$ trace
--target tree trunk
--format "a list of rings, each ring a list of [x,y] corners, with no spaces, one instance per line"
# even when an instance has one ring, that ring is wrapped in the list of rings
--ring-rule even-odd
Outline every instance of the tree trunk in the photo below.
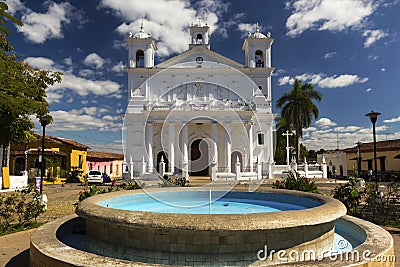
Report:
[[[297,143],[297,161],[298,165],[300,163],[301,147],[301,137],[299,131],[296,131]]]

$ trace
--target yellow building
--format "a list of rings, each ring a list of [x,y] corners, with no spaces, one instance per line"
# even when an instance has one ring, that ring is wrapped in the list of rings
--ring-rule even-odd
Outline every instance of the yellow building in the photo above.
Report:
[[[88,146],[82,144],[69,139],[45,135],[45,142],[46,175],[44,181],[61,181],[61,178],[66,178],[71,176],[73,170],[78,170],[85,174],[86,172],[86,159]],[[35,177],[40,176],[40,164],[42,139],[42,135],[35,134],[36,141],[21,145],[11,145],[10,154],[10,160],[9,164],[10,174],[15,175],[20,175],[22,171],[27,170],[29,177]]]

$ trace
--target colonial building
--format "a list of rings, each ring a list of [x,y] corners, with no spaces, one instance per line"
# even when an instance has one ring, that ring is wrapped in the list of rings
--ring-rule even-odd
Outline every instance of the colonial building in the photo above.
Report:
[[[60,178],[66,178],[73,169],[80,169],[84,175],[86,172],[86,159],[88,146],[69,139],[45,135],[45,141],[46,175],[46,179],[61,181]],[[41,155],[42,135],[35,134],[36,140],[26,144],[17,145],[15,144],[11,144],[10,153],[10,161],[9,166],[11,175],[21,175],[23,171],[27,170],[30,177],[40,176],[40,166],[39,159]]]
[[[245,60],[244,65],[211,50],[209,26],[200,20],[188,28],[191,39],[188,50],[156,65],[154,59],[157,46],[151,34],[145,33],[142,25],[139,32],[130,35],[126,39],[129,55],[127,71],[129,92],[129,102],[125,116],[125,162],[132,177],[157,176],[161,166],[165,166],[164,172],[185,176],[210,176],[212,180],[221,179],[261,179],[262,175],[271,177],[274,154],[273,147],[274,115],[272,111],[271,86],[271,75],[274,69],[271,65],[271,46],[274,40],[270,35],[261,33],[258,24],[255,33],[249,33],[242,44]]]
[[[374,165],[373,161],[374,157],[374,151],[373,142],[369,142],[367,143],[361,143],[353,147],[340,150],[335,150],[327,151],[323,154],[317,155],[319,164],[320,162],[321,164],[323,156],[325,158],[329,172],[332,176],[343,177],[351,175],[356,171],[358,171],[360,176],[364,177],[368,177],[368,170],[374,170]],[[376,141],[377,161],[377,169],[380,179],[387,175],[387,179],[394,172],[400,172],[400,139],[394,140]]]
[[[120,154],[108,152],[92,151],[88,151],[86,161],[87,165],[86,168],[88,172],[91,170],[97,170],[108,175],[113,179],[122,177],[122,172],[123,158],[124,158],[123,154]]]

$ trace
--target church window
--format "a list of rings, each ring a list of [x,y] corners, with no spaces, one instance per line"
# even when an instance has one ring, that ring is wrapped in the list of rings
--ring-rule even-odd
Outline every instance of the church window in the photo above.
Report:
[[[144,67],[144,52],[142,50],[138,50],[136,53],[136,67]]]
[[[260,145],[264,145],[264,133],[259,132],[257,135],[257,144]]]
[[[203,36],[201,34],[197,34],[196,41],[197,44],[202,44],[203,42]]]
[[[263,68],[264,66],[264,61],[263,52],[261,50],[257,50],[255,53],[255,57],[256,67],[259,68]]]

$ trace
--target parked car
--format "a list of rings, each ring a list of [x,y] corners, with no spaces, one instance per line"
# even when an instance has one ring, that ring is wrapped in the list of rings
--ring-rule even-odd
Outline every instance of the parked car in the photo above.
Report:
[[[87,179],[88,183],[103,183],[103,179],[102,174],[100,171],[96,170],[92,170],[88,172]]]

